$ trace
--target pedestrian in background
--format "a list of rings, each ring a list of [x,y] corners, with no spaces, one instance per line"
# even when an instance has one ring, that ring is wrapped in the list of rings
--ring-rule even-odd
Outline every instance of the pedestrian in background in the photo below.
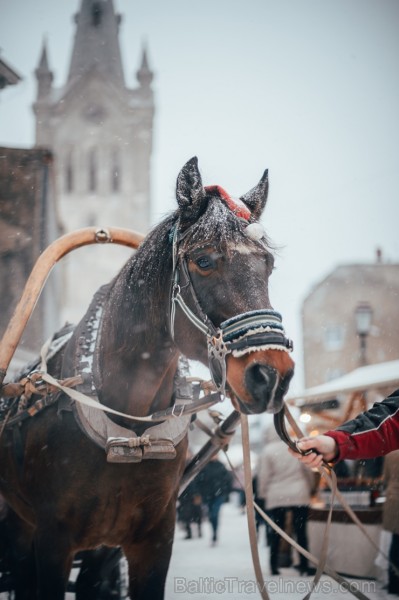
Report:
[[[285,530],[286,514],[290,511],[292,515],[293,528],[298,542],[303,548],[308,549],[307,528],[308,508],[315,483],[315,476],[313,472],[306,468],[297,460],[287,453],[285,444],[279,439],[274,427],[269,427],[265,435],[265,446],[259,457],[257,472],[257,495],[264,499],[267,511],[271,518],[281,529]],[[280,535],[271,528],[270,533],[270,570],[273,575],[279,574],[279,555]],[[310,572],[307,559],[301,553],[298,567],[301,574],[306,574]]]
[[[187,487],[181,495],[179,499],[178,510],[177,512],[179,521],[183,524],[186,534],[185,539],[192,539],[192,525],[194,522],[197,526],[198,537],[202,537],[202,529],[201,529],[203,513],[202,506],[202,499],[198,488],[198,484],[196,480],[193,480]]]
[[[204,503],[207,507],[208,517],[212,530],[211,546],[215,546],[218,540],[219,516],[221,507],[223,503],[228,501],[230,492],[232,491],[232,475],[218,458],[216,454],[198,475],[195,480],[200,494]]]

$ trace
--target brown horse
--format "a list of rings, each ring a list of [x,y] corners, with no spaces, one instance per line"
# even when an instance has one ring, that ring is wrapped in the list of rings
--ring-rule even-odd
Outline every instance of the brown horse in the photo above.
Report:
[[[183,167],[177,178],[177,209],[153,230],[114,280],[104,289],[65,345],[48,358],[48,370],[56,379],[83,374],[83,391],[96,393],[101,404],[125,414],[141,417],[166,409],[173,404],[176,371],[180,354],[209,365],[218,388],[230,390],[235,409],[248,414],[278,411],[293,371],[293,365],[279,315],[271,308],[268,292],[268,280],[273,267],[273,258],[264,232],[258,221],[266,203],[268,190],[267,171],[256,187],[239,200],[234,200],[219,186],[203,187],[196,157]],[[77,551],[105,546],[121,546],[129,564],[130,598],[140,600],[161,600],[173,545],[177,492],[186,457],[187,437],[185,430],[175,444],[174,459],[158,460],[145,453],[153,449],[144,433],[148,425],[116,415],[109,417],[108,424],[131,431],[138,444],[132,449],[130,442],[107,458],[103,447],[82,431],[75,404],[60,392],[47,398],[49,405],[33,418],[20,421],[19,425],[5,428],[0,441],[0,488],[8,503],[19,518],[17,540],[22,587],[18,597],[24,599],[59,600],[63,599],[73,558]],[[94,339],[96,332],[94,353],[85,354]],[[122,462],[115,462],[118,451]]]

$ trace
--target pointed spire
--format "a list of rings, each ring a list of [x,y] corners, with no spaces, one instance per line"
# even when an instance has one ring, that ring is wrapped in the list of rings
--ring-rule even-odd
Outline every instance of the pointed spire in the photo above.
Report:
[[[48,95],[51,91],[53,79],[53,73],[49,67],[49,63],[47,53],[47,41],[44,37],[43,41],[41,54],[38,66],[35,71],[36,78],[38,83],[37,92],[37,97],[42,98]]]
[[[137,79],[141,87],[145,88],[149,88],[152,82],[153,78],[153,72],[150,70],[148,60],[147,53],[147,49],[145,44],[143,44],[142,57],[141,65],[139,69],[136,74]]]
[[[98,70],[119,85],[124,86],[124,78],[118,36],[121,17],[114,12],[113,0],[81,0],[80,12],[74,17],[77,25],[69,72],[68,81],[86,75],[93,69]]]
[[[39,59],[39,64],[38,69],[42,70],[43,71],[49,71],[49,66],[47,54],[47,42],[46,37],[44,37],[42,47],[42,51],[40,61]]]

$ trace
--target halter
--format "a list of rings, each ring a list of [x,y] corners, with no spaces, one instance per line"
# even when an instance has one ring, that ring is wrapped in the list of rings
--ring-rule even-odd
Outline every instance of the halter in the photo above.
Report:
[[[174,328],[176,305],[178,305],[193,325],[206,336],[209,367],[213,381],[219,392],[224,393],[226,382],[226,356],[231,353],[234,357],[238,357],[254,351],[265,350],[280,350],[288,352],[293,350],[293,342],[285,336],[281,314],[271,309],[260,309],[239,314],[223,322],[217,328],[203,310],[199,301],[192,282],[185,257],[179,256],[178,245],[186,236],[191,228],[187,229],[183,234],[179,233],[179,221],[177,221],[171,233],[172,238],[173,272],[171,300],[170,327],[171,335],[174,340]],[[208,191],[218,191],[221,198],[233,212],[248,221],[251,215],[246,206],[247,213],[242,210],[241,201],[233,200],[219,185],[204,188]],[[181,288],[189,290],[194,307],[194,311],[188,306],[181,294]]]

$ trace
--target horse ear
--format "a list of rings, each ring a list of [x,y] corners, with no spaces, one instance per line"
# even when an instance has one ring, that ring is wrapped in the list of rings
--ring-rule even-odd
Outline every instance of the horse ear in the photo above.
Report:
[[[251,211],[252,215],[255,220],[258,220],[261,215],[263,211],[267,201],[269,185],[268,174],[268,170],[266,169],[261,179],[257,185],[247,193],[239,198],[248,206]]]
[[[180,212],[180,218],[182,226],[188,226],[196,221],[204,209],[206,193],[202,183],[201,176],[198,167],[198,161],[197,157],[193,157],[182,168],[177,178],[176,189],[176,196]]]

